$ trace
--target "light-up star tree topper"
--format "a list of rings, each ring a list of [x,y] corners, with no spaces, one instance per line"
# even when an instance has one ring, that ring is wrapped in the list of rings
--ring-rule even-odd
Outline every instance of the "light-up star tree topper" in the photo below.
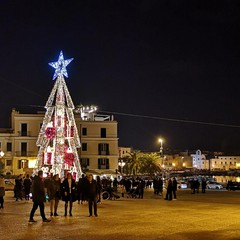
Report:
[[[66,67],[74,58],[64,60],[62,51],[61,51],[57,62],[52,62],[48,64],[56,69],[53,77],[56,81],[46,104],[46,111],[37,141],[37,146],[39,147],[37,165],[38,170],[43,170],[45,174],[51,173],[60,175],[63,178],[66,172],[71,172],[75,178],[79,178],[82,173],[77,150],[81,146],[75,121],[73,111],[75,108],[65,82],[64,77],[68,77]]]

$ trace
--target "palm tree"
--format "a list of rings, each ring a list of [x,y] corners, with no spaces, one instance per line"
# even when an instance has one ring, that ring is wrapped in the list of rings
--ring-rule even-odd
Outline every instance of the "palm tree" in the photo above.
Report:
[[[126,173],[129,175],[138,175],[139,173],[139,171],[141,167],[141,155],[140,151],[134,151],[131,153],[129,153],[129,156],[125,157],[124,162],[126,163],[125,166]]]
[[[156,174],[160,174],[161,172],[161,166],[159,160],[159,155],[156,154],[158,153],[149,153],[151,154],[146,154],[142,155],[141,160],[141,166],[140,171],[142,174],[146,174],[152,177]]]

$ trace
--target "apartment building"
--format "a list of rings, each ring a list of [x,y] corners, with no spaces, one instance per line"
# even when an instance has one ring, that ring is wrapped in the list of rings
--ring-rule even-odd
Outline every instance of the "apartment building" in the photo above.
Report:
[[[210,159],[210,168],[212,171],[217,170],[231,170],[240,169],[240,156],[220,156]]]
[[[94,111],[90,112],[86,107],[84,114],[76,114],[75,119],[79,133],[80,139],[82,146],[78,151],[81,164],[84,171],[91,172],[98,174],[111,174],[115,173],[118,166],[118,147],[117,122],[113,120],[113,116],[99,115]],[[4,172],[15,175],[28,173],[31,174],[37,163],[37,156],[38,150],[36,143],[41,126],[42,125],[45,112],[40,112],[33,114],[29,114],[21,113],[15,109],[13,109],[11,115],[11,127],[7,129],[0,129],[0,148],[3,153],[4,151],[4,156],[0,157],[0,161],[4,163],[5,167]]]

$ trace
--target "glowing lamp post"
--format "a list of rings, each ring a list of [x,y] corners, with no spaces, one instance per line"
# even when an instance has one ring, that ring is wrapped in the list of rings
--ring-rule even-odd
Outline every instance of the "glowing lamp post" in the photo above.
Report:
[[[162,172],[162,179],[164,176],[164,166],[165,168],[164,164],[163,151],[163,139],[159,138],[158,141],[160,144],[160,152],[159,150],[161,162]]]
[[[121,159],[121,161],[117,164],[120,166],[121,170],[121,176],[123,173],[123,167],[125,166],[125,162]]]
[[[4,166],[6,165],[4,164],[4,159],[3,158],[5,154],[4,153],[2,150],[0,151],[0,162],[1,164],[0,164],[0,172],[2,172],[4,170]],[[3,161],[2,160],[3,160]]]
[[[160,157],[163,157],[163,139],[159,138],[158,140],[160,144]]]
[[[0,154],[0,158],[2,158],[5,154],[1,149]]]

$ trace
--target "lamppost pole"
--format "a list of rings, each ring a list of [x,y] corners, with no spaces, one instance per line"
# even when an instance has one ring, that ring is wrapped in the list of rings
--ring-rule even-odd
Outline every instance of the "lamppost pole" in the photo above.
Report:
[[[163,139],[159,138],[158,140],[160,143],[160,157],[161,161],[162,175],[162,179],[164,176],[164,163],[163,159],[164,161],[163,154]]]
[[[2,163],[0,167],[0,171],[1,173],[4,169],[5,165],[3,157],[4,157],[5,153],[1,150],[0,153],[0,159]],[[2,161],[3,158],[3,163]]]
[[[121,177],[123,174],[123,168],[125,165],[125,161],[124,163],[122,158],[119,163],[119,165],[121,170],[120,174],[121,172]]]

